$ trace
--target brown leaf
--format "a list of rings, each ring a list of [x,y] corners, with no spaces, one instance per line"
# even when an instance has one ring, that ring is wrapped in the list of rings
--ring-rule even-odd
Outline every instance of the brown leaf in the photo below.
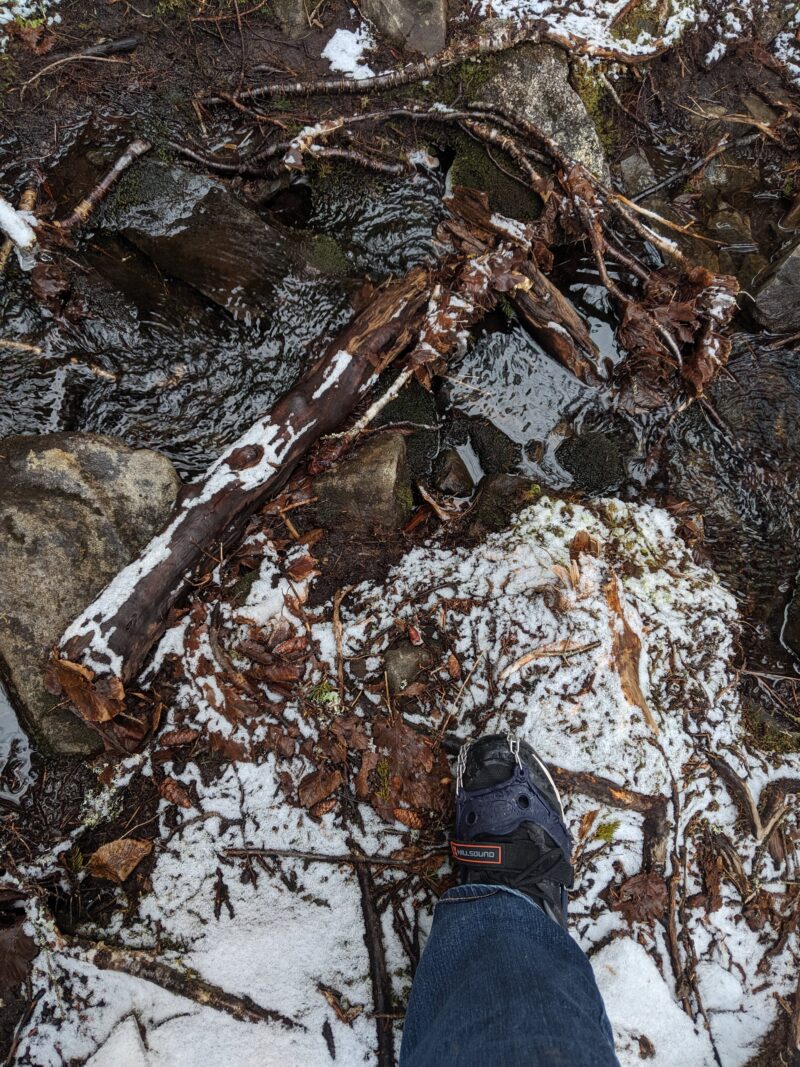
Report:
[[[593,826],[599,813],[599,809],[592,809],[584,814],[580,821],[578,835],[578,840],[581,841],[585,840]]]
[[[21,917],[11,926],[0,930],[0,989],[10,989],[24,981],[30,970],[30,963],[38,953],[39,949],[35,942],[24,930],[25,918]]]
[[[642,642],[626,621],[616,578],[612,578],[606,586],[606,596],[611,612],[618,617],[620,626],[614,630],[612,650],[612,655],[624,695],[629,702],[641,709],[648,724],[656,735],[659,731],[658,725],[641,689],[639,678],[639,667]]]
[[[159,791],[162,797],[169,802],[184,808],[191,808],[193,804],[188,794],[182,785],[170,777],[165,777],[159,786]]]
[[[448,673],[451,679],[456,680],[461,677],[461,668],[458,660],[452,652],[448,654],[447,667]]]
[[[110,842],[99,847],[90,857],[87,864],[87,870],[92,876],[119,883],[124,882],[144,858],[151,853],[153,846],[151,841],[129,838],[122,838]]]
[[[351,1004],[343,998],[342,994],[333,988],[320,983],[317,987],[333,1010],[338,1020],[348,1025],[352,1025],[352,1022],[362,1013],[364,1009],[363,1005],[357,1004]],[[348,1004],[347,1008],[344,1004]]]
[[[379,761],[379,757],[377,753],[371,750],[367,750],[362,753],[361,763],[355,781],[355,787],[357,796],[363,799],[367,797],[369,793],[369,777]]]
[[[613,909],[622,912],[628,923],[643,922],[650,924],[661,919],[666,912],[668,900],[667,886],[663,878],[654,871],[641,873],[630,878],[618,886],[611,887],[609,894],[609,903]]]
[[[61,658],[53,662],[52,669],[65,695],[78,710],[83,718],[89,723],[105,723],[114,718],[123,708],[125,693],[122,683],[116,676],[104,677],[95,684],[95,673],[82,664]]]
[[[312,772],[304,777],[298,785],[298,794],[300,802],[304,807],[311,808],[339,788],[343,781],[343,774],[338,770],[329,771],[324,769]]]
[[[602,554],[602,545],[599,539],[584,530],[579,530],[574,536],[570,545],[570,557],[572,561],[577,561],[582,554],[598,557]]]
[[[287,569],[286,573],[294,582],[300,582],[306,579],[315,572],[315,560],[309,555],[305,555],[292,563]]]

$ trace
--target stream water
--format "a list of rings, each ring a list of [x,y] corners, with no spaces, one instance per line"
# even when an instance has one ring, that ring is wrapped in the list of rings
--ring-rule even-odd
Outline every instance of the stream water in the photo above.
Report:
[[[443,175],[434,169],[402,182],[342,173],[336,179],[285,191],[258,209],[262,217],[300,240],[326,241],[328,266],[290,271],[275,288],[271,314],[249,322],[239,321],[186,284],[158,271],[150,259],[103,222],[102,214],[87,242],[71,259],[80,314],[56,315],[46,310],[16,270],[0,295],[0,375],[5,386],[0,401],[0,436],[58,430],[83,430],[116,435],[132,445],[157,448],[170,457],[184,478],[195,475],[289,386],[304,366],[348,317],[351,294],[366,275],[376,279],[403,272],[430,254],[433,230],[442,213]],[[621,475],[607,490],[642,500],[689,499],[705,515],[707,547],[715,566],[740,597],[753,633],[755,659],[769,669],[794,672],[793,658],[780,642],[783,613],[799,562],[796,516],[800,487],[795,476],[800,445],[792,434],[800,413],[800,373],[795,354],[771,348],[765,339],[743,334],[738,338],[730,369],[711,390],[714,420],[696,404],[664,434],[651,420],[622,418],[612,411],[608,394],[583,386],[549,358],[517,323],[498,316],[478,336],[463,361],[447,373],[442,394],[451,409],[487,418],[521,447],[520,469],[556,489],[582,484],[574,466],[563,462],[563,442],[589,432],[603,435],[619,460]],[[618,361],[612,310],[590,264],[579,261],[561,266],[562,283],[584,316],[605,359]],[[30,772],[30,757],[5,693],[0,690],[0,763],[6,798],[20,793]]]

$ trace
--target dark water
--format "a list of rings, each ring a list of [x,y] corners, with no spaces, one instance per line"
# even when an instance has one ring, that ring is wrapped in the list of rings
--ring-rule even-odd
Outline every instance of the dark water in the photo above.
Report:
[[[297,229],[298,240],[321,235],[335,243],[335,269],[290,270],[275,290],[272,313],[249,324],[238,321],[190,287],[159,272],[145,255],[100,223],[73,258],[77,314],[58,316],[46,311],[16,270],[0,295],[1,340],[13,344],[0,347],[0,435],[77,429],[117,435],[131,445],[157,448],[170,457],[184,477],[192,477],[272,404],[348,318],[352,292],[361,279],[399,274],[430,256],[435,226],[442,214],[443,176],[434,170],[402,182],[336,172],[318,184],[295,189],[258,208],[266,220]],[[621,449],[626,475],[617,491],[629,498],[658,502],[667,497],[690,500],[706,515],[707,551],[714,566],[739,596],[753,627],[751,655],[763,666],[793,672],[793,660],[779,642],[782,617],[800,562],[797,534],[800,374],[796,352],[772,351],[762,339],[739,336],[729,371],[711,391],[711,414],[696,404],[663,435],[655,421],[624,419],[614,413],[611,394],[585,387],[550,359],[514,320],[481,332],[460,364],[449,369],[445,383],[448,403],[466,413],[485,416],[522,447],[521,468],[552,488],[568,488],[575,478],[558,460],[558,445],[586,429],[610,434]],[[619,362],[612,309],[590,263],[576,260],[558,265],[559,281],[586,318],[604,361]],[[0,692],[0,798],[23,788],[31,760],[6,699]],[[81,187],[79,178],[62,178],[63,188]],[[653,440],[662,442],[654,459]]]

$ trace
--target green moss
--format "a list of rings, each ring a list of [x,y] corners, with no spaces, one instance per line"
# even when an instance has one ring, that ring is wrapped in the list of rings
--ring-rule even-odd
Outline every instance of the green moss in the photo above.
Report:
[[[350,266],[345,251],[334,237],[324,234],[307,234],[302,237],[300,244],[302,258],[312,267],[329,276],[339,276],[347,274]]]
[[[612,33],[614,37],[635,43],[642,34],[651,37],[656,37],[660,35],[667,20],[673,13],[674,5],[668,1],[665,5],[664,0],[641,0],[630,8],[626,15],[613,26]]]
[[[583,62],[575,62],[571,69],[570,79],[572,86],[579,95],[596,130],[599,139],[608,156],[618,148],[619,129],[613,110],[614,104],[594,68]]]
[[[595,838],[610,844],[613,842],[616,832],[620,825],[620,820],[614,820],[601,824],[598,828],[595,834]]]
[[[391,795],[391,787],[390,782],[391,774],[389,760],[384,756],[378,763],[375,769],[378,779],[379,785],[375,792],[378,797],[388,803]]]
[[[456,154],[451,170],[452,184],[475,188],[487,193],[492,210],[522,221],[531,221],[539,216],[541,208],[541,199],[521,182],[525,180],[509,159],[502,158],[503,165],[510,173],[504,173],[494,164],[484,147],[464,135],[458,134],[453,139]],[[519,173],[520,181],[516,181],[510,174]],[[498,150],[498,158],[503,156]]]
[[[743,700],[741,708],[742,722],[747,735],[755,746],[761,750],[782,754],[792,753],[800,751],[800,731],[781,728],[773,717],[751,700]]]

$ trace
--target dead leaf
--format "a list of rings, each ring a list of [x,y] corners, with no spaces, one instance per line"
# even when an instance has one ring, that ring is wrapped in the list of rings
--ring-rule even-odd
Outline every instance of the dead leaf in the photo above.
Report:
[[[638,874],[628,879],[620,885],[611,887],[608,894],[610,906],[623,914],[628,923],[641,922],[651,924],[661,919],[666,912],[668,900],[667,886],[663,878],[654,871]]]
[[[625,619],[617,579],[613,576],[605,588],[609,608],[619,621],[619,627],[615,628],[613,636],[612,656],[621,684],[622,690],[628,702],[638,707],[643,713],[646,721],[655,734],[659,733],[658,725],[641,689],[639,678],[639,671],[641,648],[641,641]]]
[[[600,557],[602,550],[602,544],[598,538],[584,530],[579,530],[574,536],[570,545],[570,557],[572,561],[577,561],[582,554],[589,555],[595,557]]]
[[[447,661],[447,667],[448,673],[451,679],[456,680],[461,677],[461,668],[458,660],[454,654],[450,651]]]
[[[169,802],[184,808],[191,808],[193,804],[188,794],[182,785],[170,777],[165,777],[159,785],[159,791],[162,797]]]
[[[349,1025],[365,1010],[362,1004],[350,1004],[343,995],[332,987],[319,983],[317,987],[333,1010],[339,1021]]]
[[[301,780],[298,787],[298,794],[301,805],[310,809],[339,788],[343,781],[342,773],[338,770],[329,771],[322,769],[310,773]]]
[[[355,781],[355,787],[357,796],[363,799],[367,797],[369,793],[369,776],[375,768],[379,760],[378,753],[368,750],[362,753],[361,763]]]
[[[110,842],[99,847],[90,857],[87,864],[87,870],[92,876],[119,883],[124,882],[144,858],[151,853],[153,846],[151,841],[129,838],[122,838]]]
[[[599,809],[592,809],[584,814],[580,821],[578,835],[578,840],[581,841],[585,840],[591,831],[594,824],[599,813]]]
[[[338,801],[336,796],[331,796],[313,805],[309,810],[311,817],[316,818],[320,818],[334,809],[337,805]]]
[[[21,916],[14,924],[0,931],[0,989],[10,989],[24,981],[30,970],[30,963],[38,953],[39,949],[34,940],[24,930],[26,919]]]

